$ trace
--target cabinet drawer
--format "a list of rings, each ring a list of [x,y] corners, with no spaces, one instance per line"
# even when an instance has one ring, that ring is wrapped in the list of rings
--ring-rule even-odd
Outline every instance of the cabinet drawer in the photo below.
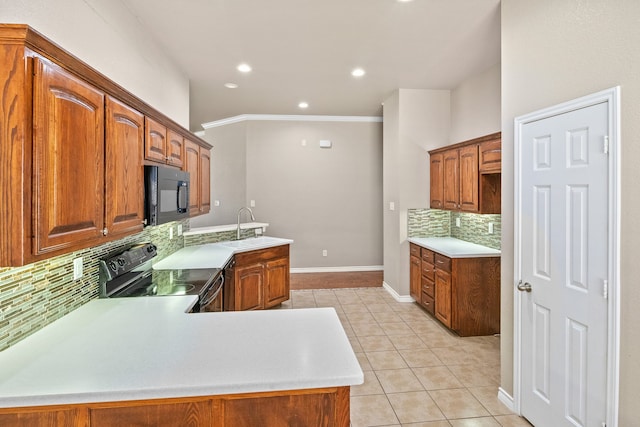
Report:
[[[482,173],[501,173],[501,139],[497,139],[495,140],[482,142],[479,146],[480,155],[479,164],[479,171]]]
[[[421,251],[421,256],[423,260],[432,264],[433,264],[434,260],[434,252],[428,249],[424,248],[422,248]]]
[[[432,280],[427,279],[426,277],[422,277],[421,283],[422,287],[422,293],[431,296],[432,298],[434,297],[435,289],[434,281]]]
[[[422,299],[421,304],[430,314],[434,315],[435,311],[435,307],[434,298],[423,292],[422,295]]]
[[[411,243],[410,244],[410,256],[415,256],[419,258],[421,255],[421,249],[418,245]]]
[[[436,253],[435,256],[435,267],[440,270],[451,272],[451,259],[445,256]]]
[[[435,268],[433,264],[428,262],[422,261],[421,266],[421,272],[422,276],[432,280],[433,282],[435,273]]]

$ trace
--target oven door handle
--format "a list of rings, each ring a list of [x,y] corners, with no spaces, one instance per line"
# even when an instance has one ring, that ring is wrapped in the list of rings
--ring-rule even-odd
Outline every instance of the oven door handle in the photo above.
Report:
[[[209,298],[205,301],[203,301],[200,305],[201,307],[205,307],[213,301],[219,294],[222,290],[224,283],[224,277],[223,273],[220,277],[220,284],[217,289],[210,298]],[[216,285],[215,284],[211,287],[215,287]]]

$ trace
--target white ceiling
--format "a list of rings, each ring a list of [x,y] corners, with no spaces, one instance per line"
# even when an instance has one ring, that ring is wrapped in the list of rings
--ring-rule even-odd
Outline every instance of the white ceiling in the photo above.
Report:
[[[382,102],[396,89],[452,89],[468,77],[484,70],[500,61],[500,0],[419,0],[403,3],[392,0],[188,0],[182,1],[122,0],[183,70],[190,80],[190,126],[192,130],[201,130],[200,124],[243,114],[380,115]],[[245,75],[238,72],[235,67],[242,62],[250,63],[254,71]],[[350,73],[355,66],[364,68],[367,75],[356,80]],[[300,110],[297,103],[304,100],[310,104],[308,109]],[[224,88],[226,82],[238,83],[238,89]]]

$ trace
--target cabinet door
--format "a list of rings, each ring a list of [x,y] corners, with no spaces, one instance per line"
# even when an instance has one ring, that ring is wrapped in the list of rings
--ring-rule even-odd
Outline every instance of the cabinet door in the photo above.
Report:
[[[483,142],[479,146],[479,171],[482,173],[501,173],[501,138]]]
[[[264,278],[264,265],[260,264],[236,268],[234,288],[235,296],[235,310],[247,310],[262,309],[264,306],[263,300]]]
[[[461,211],[478,213],[479,211],[479,191],[478,187],[479,183],[478,160],[478,145],[472,145],[459,149],[460,184],[459,205]]]
[[[418,303],[421,299],[421,290],[420,292],[421,284],[421,259],[415,256],[410,256],[410,294]]]
[[[145,159],[159,162],[166,163],[167,159],[166,153],[167,151],[167,142],[166,127],[159,123],[148,117],[145,117]]]
[[[170,165],[182,168],[184,163],[183,159],[184,155],[184,138],[179,134],[169,129],[167,131],[166,151],[166,155],[167,161]]]
[[[200,214],[200,191],[201,193],[200,184],[200,146],[192,141],[185,140],[185,159],[184,170],[190,173],[190,179],[189,210],[190,216],[194,216]]]
[[[460,208],[459,197],[459,184],[460,180],[459,175],[459,164],[458,149],[450,150],[443,153],[443,202],[443,209],[456,210]]]
[[[123,402],[121,406],[99,407],[89,408],[90,427],[137,426],[172,427],[177,426],[208,427],[212,426],[212,402],[208,400],[196,400],[194,397],[193,401],[189,401],[173,403],[167,402],[155,404],[127,404]]]
[[[450,328],[451,326],[451,277],[450,273],[438,269],[436,270],[435,291],[435,317],[439,320],[446,326]]]
[[[289,299],[290,288],[289,261],[289,257],[267,262],[265,266],[265,285],[264,308],[269,308],[277,305]]]
[[[442,209],[444,206],[444,167],[443,162],[444,158],[442,153],[437,153],[430,155],[430,207],[434,209]]]
[[[143,175],[144,116],[139,112],[112,98],[107,96],[106,109],[106,121],[105,192],[106,196],[105,217],[105,227],[109,235],[118,235],[135,233],[143,229],[144,210],[143,203],[144,186]]]
[[[200,208],[199,210],[202,215],[210,211],[211,190],[211,156],[210,151],[200,146]]]
[[[104,219],[104,94],[95,88],[55,65],[34,59],[34,141],[33,164],[34,240],[33,251],[35,255],[77,247],[86,247],[102,238]]]

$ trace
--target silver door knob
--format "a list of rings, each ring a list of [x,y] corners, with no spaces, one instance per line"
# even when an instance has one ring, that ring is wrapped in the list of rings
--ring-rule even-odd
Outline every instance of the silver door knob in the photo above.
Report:
[[[532,291],[532,287],[530,283],[526,282],[523,284],[520,280],[517,286],[517,287],[519,291],[527,292],[531,292]]]

